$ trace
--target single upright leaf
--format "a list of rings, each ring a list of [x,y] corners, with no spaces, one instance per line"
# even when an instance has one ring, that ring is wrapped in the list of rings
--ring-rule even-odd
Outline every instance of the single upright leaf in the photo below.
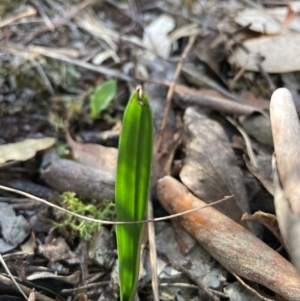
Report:
[[[115,97],[117,88],[115,80],[111,80],[105,82],[101,85],[96,88],[92,96],[90,101],[91,111],[92,118],[97,118],[100,112],[106,109],[113,98]]]
[[[148,102],[148,97],[144,94],[139,86],[136,91],[132,96],[125,110],[119,144],[119,149],[117,166],[115,196],[117,219],[119,221],[140,221],[145,218],[150,182],[152,154],[153,136],[152,114]],[[119,265],[120,291],[121,301],[133,301],[135,296],[138,278],[141,240],[143,224],[130,224],[126,225],[116,225]]]

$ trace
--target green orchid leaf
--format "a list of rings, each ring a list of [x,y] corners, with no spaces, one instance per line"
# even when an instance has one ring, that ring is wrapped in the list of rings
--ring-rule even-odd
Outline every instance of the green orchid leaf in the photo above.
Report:
[[[113,98],[115,97],[117,89],[116,81],[114,80],[110,80],[103,83],[95,89],[92,96],[90,101],[91,113],[92,118],[95,119],[98,117],[99,113],[107,108]]]
[[[117,219],[119,221],[140,221],[145,219],[150,183],[152,158],[153,138],[153,132],[152,115],[147,96],[144,94],[139,86],[136,91],[132,96],[125,110],[119,144],[116,180],[115,196]],[[139,272],[140,252],[142,234],[144,224],[130,224],[126,225],[116,225],[119,265],[120,291],[121,301],[133,301],[136,293]]]

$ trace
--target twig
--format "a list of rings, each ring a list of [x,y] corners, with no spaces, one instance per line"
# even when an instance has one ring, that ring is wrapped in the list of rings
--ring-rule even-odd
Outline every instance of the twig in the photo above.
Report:
[[[192,35],[189,39],[188,43],[185,48],[184,51],[181,56],[180,60],[178,64],[175,72],[174,77],[170,85],[166,99],[166,104],[165,108],[164,117],[162,121],[159,138],[158,137],[157,151],[160,152],[161,150],[163,140],[164,132],[167,122],[168,119],[171,106],[173,94],[174,92],[176,83],[181,71],[184,62],[194,43],[196,39],[196,35]]]
[[[37,31],[29,35],[27,39],[24,41],[24,45],[28,44],[29,43],[34,39],[40,35],[50,30],[53,30],[61,26],[68,24],[69,20],[73,18],[82,10],[90,4],[90,1],[86,1],[73,8],[63,16],[62,17],[51,20],[50,21],[53,27],[49,28],[49,26],[44,26]]]
[[[55,92],[52,86],[50,81],[47,76],[42,67],[36,60],[32,59],[31,61],[32,63],[35,67],[40,75],[40,76],[44,82],[50,94],[53,95],[55,94]]]
[[[274,92],[276,88],[272,80],[266,71],[265,71],[260,62],[257,62],[256,66],[263,76],[267,82],[272,93],[273,92]],[[250,54],[250,51],[244,46],[242,42],[241,42],[235,38],[234,34],[230,33],[229,34],[227,33],[242,49],[245,53]],[[223,37],[224,41],[226,40],[224,35],[224,31],[220,30],[216,23],[214,19],[212,19],[213,22],[220,35]],[[201,2],[199,2],[204,12],[208,15],[205,8]],[[249,4],[252,3],[252,2],[248,0],[243,0]],[[256,6],[256,4],[252,4],[255,6],[259,9],[262,9],[258,6]]]
[[[3,266],[5,270],[9,276],[11,280],[21,294],[25,299],[26,300],[28,300],[28,298],[24,292],[14,278],[14,277],[11,273],[4,260],[1,254],[0,255],[0,261]]]
[[[69,289],[63,289],[61,293],[64,294],[73,294],[79,292],[85,291],[88,290],[95,288],[99,288],[99,286],[108,285],[109,285],[110,281],[102,281],[100,282],[92,283],[78,287]]]
[[[251,141],[248,135],[244,130],[234,119],[229,116],[225,116],[225,117],[230,123],[236,127],[236,128],[240,133],[243,137],[245,141],[246,146],[251,163],[257,168],[257,164],[254,152],[252,146]]]
[[[272,94],[276,89],[276,87],[268,73],[265,70],[260,62],[259,61],[256,65],[258,69],[267,82],[270,90],[271,90]],[[243,51],[247,54],[250,54],[250,52],[246,46],[240,41],[234,37],[232,34],[231,37],[232,38],[234,42],[236,42],[238,46],[240,46]]]
[[[188,272],[188,271],[183,265],[179,265],[176,261],[169,258],[168,259],[168,260],[172,266],[186,274],[189,275],[189,278],[196,283],[201,290],[206,293],[206,299],[204,300],[215,301],[220,301],[220,299],[216,296],[214,295],[214,291],[212,291],[203,284],[199,278],[200,277],[197,277]]]
[[[237,280],[247,289],[257,296],[259,298],[263,300],[264,301],[274,301],[274,299],[270,299],[265,297],[260,294],[254,289],[247,285],[239,276],[234,273],[232,273]]]
[[[42,18],[45,24],[48,29],[49,30],[53,31],[55,28],[53,24],[48,16],[44,11],[41,5],[38,1],[34,0],[31,0],[31,3],[35,6]]]
[[[103,74],[110,77],[114,77],[126,81],[132,81],[131,77],[116,70],[103,66],[96,66],[77,59],[73,59],[55,52],[51,52],[45,48],[41,47],[36,47],[38,46],[27,48],[23,48],[12,45],[4,44],[6,45],[0,45],[0,49],[7,51],[15,55],[22,56],[31,60],[30,54],[36,54],[48,57],[59,60],[96,72]]]
[[[55,300],[40,293],[36,292],[36,299],[40,301],[55,301]],[[0,281],[1,283],[6,285],[7,286],[13,286],[13,282],[8,278],[1,274],[0,275]],[[27,294],[29,295],[31,293],[31,289],[24,285],[20,284],[19,283],[20,288]],[[27,301],[27,296],[26,299]]]
[[[159,301],[159,291],[158,284],[159,286],[157,271],[157,257],[156,248],[155,235],[154,224],[149,222],[148,227],[149,248],[150,255],[151,271],[152,282],[153,300],[155,301]],[[153,210],[152,203],[149,199],[148,204],[147,218],[149,219],[153,219]]]
[[[192,23],[195,23],[200,26],[203,27],[203,21],[199,18],[194,17],[187,14],[188,13],[183,13],[172,10],[171,11],[169,7],[163,6],[165,5],[164,1],[160,2],[150,1],[149,2],[145,2],[146,4],[142,6],[142,10],[144,11],[151,10],[155,10],[157,9],[165,13],[173,15],[176,17],[179,17]]]
[[[29,10],[22,12],[18,14],[0,22],[0,28],[1,28],[10,24],[11,23],[15,22],[17,20],[27,17],[36,15],[37,11],[34,9],[29,9]]]
[[[140,221],[127,222],[125,221],[111,221],[96,219],[89,217],[84,216],[73,212],[40,198],[37,197],[25,192],[15,189],[0,185],[0,189],[16,193],[38,201],[49,206],[59,210],[63,212],[74,216],[81,219],[92,222],[104,224],[109,225],[117,225],[132,224],[136,224],[154,222],[166,220],[184,215],[195,211],[204,209],[211,206],[224,202],[233,197],[231,194],[231,196],[227,196],[220,200],[211,203],[204,206],[198,207],[185,211],[170,216]]]

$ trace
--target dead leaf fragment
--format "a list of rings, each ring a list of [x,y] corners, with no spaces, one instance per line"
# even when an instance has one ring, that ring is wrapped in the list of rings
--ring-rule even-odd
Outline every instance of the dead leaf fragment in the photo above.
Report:
[[[299,51],[300,35],[297,33],[292,33],[290,34],[285,34],[273,36],[268,36],[257,38],[252,39],[244,42],[244,46],[249,50],[250,54],[245,53],[241,48],[236,49],[233,53],[229,60],[230,64],[236,65],[240,67],[244,67],[247,63],[246,70],[254,71],[258,71],[256,64],[248,64],[248,60],[250,59],[251,53],[258,53],[266,59],[261,63],[261,64],[265,71],[269,73],[281,73],[299,71],[300,69],[300,60]]]
[[[235,22],[242,26],[246,26],[250,24],[250,29],[254,31],[266,34],[275,34],[280,32],[284,28],[295,31],[300,32],[300,16],[287,19],[289,22],[286,21],[289,13],[289,9],[286,5],[286,7],[280,7],[267,9],[247,8],[239,12],[235,18]],[[300,3],[299,1],[292,1],[291,4],[290,10],[292,10],[299,13]]]
[[[294,268],[290,263],[246,229],[235,222],[211,206],[204,209],[196,211],[180,217],[181,223],[190,234],[194,236],[204,249],[208,252],[224,267],[230,272],[252,281],[256,282],[268,288],[289,301],[300,301],[300,280]],[[176,180],[168,176],[158,181],[157,188],[157,194],[161,203],[170,214],[174,214],[200,206],[206,205],[206,203],[191,194],[186,187]]]
[[[173,227],[174,233],[175,231],[176,238],[181,254],[185,255],[189,253],[195,246],[197,242],[196,241],[187,231],[183,228],[178,219],[175,218],[171,220],[171,222]]]
[[[30,226],[27,220],[21,215],[16,216],[16,215],[11,205],[4,203],[0,203],[0,219],[2,238],[0,238],[0,253],[6,252],[15,248],[27,238],[30,232]]]
[[[98,144],[86,143],[79,143],[73,140],[68,131],[66,133],[66,138],[69,145],[72,149],[73,154],[75,159],[79,161],[81,164],[98,169],[111,173],[115,173],[117,161],[117,154],[118,152],[116,148],[110,147],[106,147]]]
[[[242,216],[242,220],[257,221],[264,225],[265,227],[269,229],[282,245],[285,246],[285,244],[280,233],[278,223],[275,215],[267,213],[260,211],[258,211],[251,215],[247,213],[246,213]]]
[[[62,260],[66,260],[70,258],[74,257],[74,255],[64,238],[59,237],[59,238],[54,239],[50,242],[52,243],[42,245],[42,244],[38,246],[38,253],[44,256],[52,262],[56,262]]]
[[[223,128],[218,122],[210,118],[204,113],[198,110],[193,107],[189,107],[186,111],[184,117],[184,128],[186,135],[186,157],[180,175],[181,180],[194,194],[208,202],[212,202],[221,199],[225,196],[234,195],[234,198],[216,206],[216,208],[239,223],[241,217],[244,212],[249,212],[247,198],[241,170],[236,164],[234,154],[229,141]]]
[[[36,299],[36,292],[34,288],[33,288],[30,293],[28,300],[29,301],[35,301]]]
[[[193,64],[187,63],[183,65],[182,69],[182,73],[188,82],[198,87],[210,88],[215,90],[227,98],[232,99],[238,102],[241,102],[241,99],[237,96],[227,90],[215,81],[205,74],[197,69]]]
[[[50,147],[55,143],[56,139],[54,138],[42,138],[40,139],[27,139],[21,142],[12,143],[8,144],[0,145],[0,164],[2,164],[10,160],[23,161],[25,161],[33,157],[36,153],[38,151],[46,149]]]
[[[261,301],[262,299],[255,295],[244,287],[238,282],[230,283],[230,284],[224,288],[224,291],[230,299],[230,300],[234,300],[253,301]]]
[[[169,32],[174,29],[175,25],[175,20],[170,16],[166,14],[163,14],[158,17],[145,28],[143,39],[143,45],[145,48],[150,50],[164,58],[168,58],[170,53],[171,47],[171,41],[168,36]]]
[[[114,251],[115,247],[115,245],[113,240],[108,229],[104,227],[100,227],[102,228],[96,233],[94,235],[89,245],[88,250],[88,257],[95,262],[105,269],[109,269],[114,261],[115,255]]]
[[[258,160],[257,165],[257,167],[255,167],[244,155],[244,158],[246,165],[248,169],[261,183],[270,194],[273,195],[273,180],[271,176],[272,175],[268,173],[268,170],[266,166],[261,161],[263,160]]]
[[[272,135],[270,120],[269,116],[266,114],[255,113],[250,115],[241,117],[239,120],[243,128],[246,132],[248,134],[255,138],[257,141],[264,145],[269,146],[273,146],[273,142]]]
[[[195,245],[188,253],[183,255],[179,250],[174,231],[170,225],[156,236],[157,252],[167,258],[173,267],[181,271],[202,287],[203,286],[216,289],[223,286],[226,280],[227,272],[206,252],[204,248],[197,243]],[[208,295],[206,295],[204,300],[216,300]],[[219,275],[216,277],[213,275]]]
[[[32,281],[42,279],[54,279],[60,281],[64,281],[62,282],[68,283],[75,286],[76,285],[78,285],[81,280],[80,278],[81,274],[81,272],[80,271],[76,271],[72,274],[67,276],[58,275],[50,272],[37,272],[30,275],[26,278],[28,281]]]

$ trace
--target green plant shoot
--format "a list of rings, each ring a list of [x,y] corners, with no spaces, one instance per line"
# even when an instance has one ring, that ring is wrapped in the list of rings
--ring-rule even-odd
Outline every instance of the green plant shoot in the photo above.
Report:
[[[91,113],[92,118],[95,119],[98,117],[99,113],[107,108],[112,99],[115,97],[117,88],[116,82],[115,80],[111,80],[103,83],[95,89],[92,96],[90,101]]]
[[[153,137],[153,132],[152,115],[147,96],[142,93],[142,88],[138,87],[130,99],[125,110],[119,144],[118,158],[116,178],[115,196],[117,221],[140,221],[145,219],[150,184],[152,159]],[[116,225],[119,266],[120,292],[121,301],[133,301],[135,297],[139,273],[140,251],[143,228],[143,224]]]

